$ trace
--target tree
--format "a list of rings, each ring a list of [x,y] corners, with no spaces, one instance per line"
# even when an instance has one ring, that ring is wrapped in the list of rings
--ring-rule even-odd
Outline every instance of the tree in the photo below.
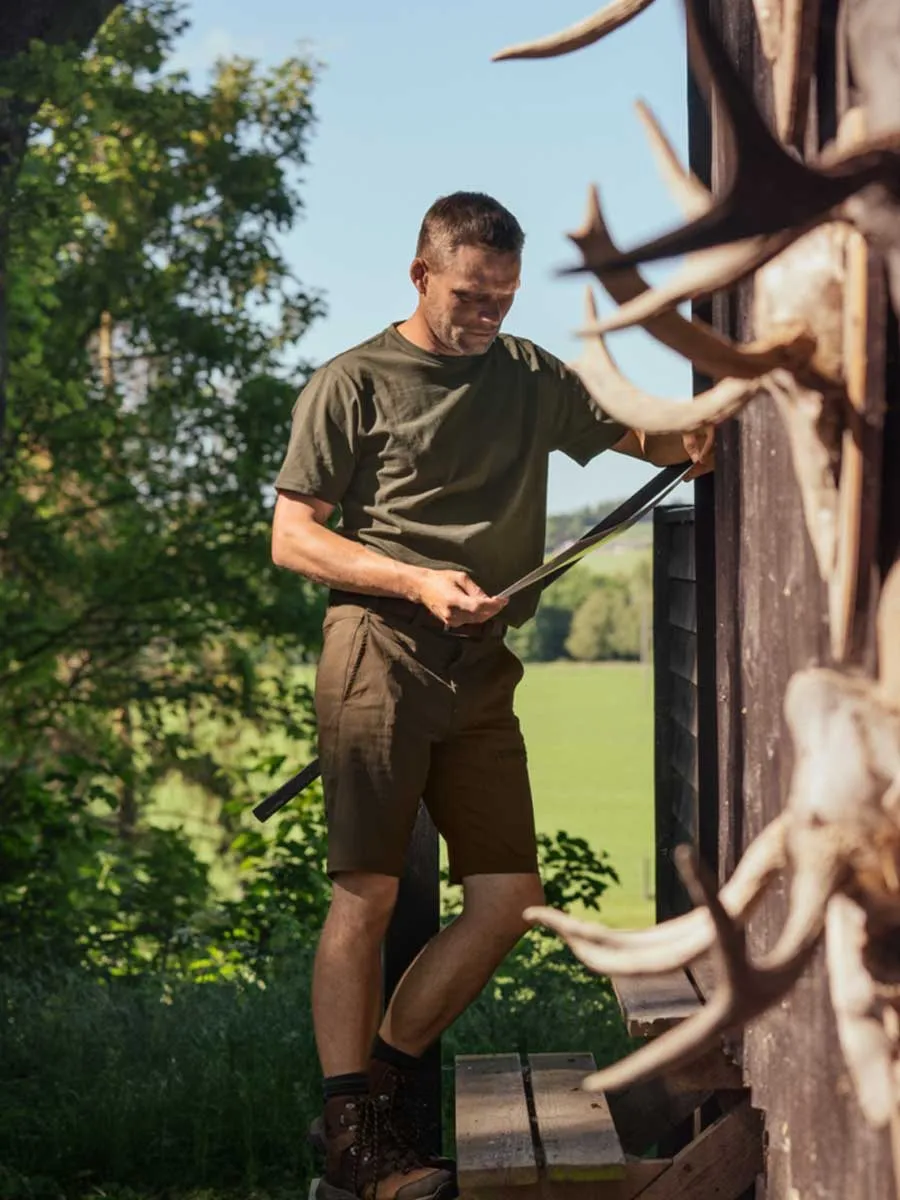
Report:
[[[79,926],[73,891],[116,839],[117,853],[146,853],[151,832],[141,828],[142,807],[156,782],[167,770],[203,771],[210,787],[231,800],[247,796],[220,746],[241,722],[278,723],[298,738],[308,732],[308,707],[289,667],[316,639],[322,598],[302,581],[272,568],[268,546],[270,488],[288,433],[291,405],[307,369],[284,356],[323,307],[318,297],[295,280],[275,240],[302,212],[298,183],[312,121],[313,64],[293,57],[265,74],[247,59],[220,62],[207,90],[194,90],[165,64],[184,23],[172,0],[148,0],[113,13],[84,57],[73,48],[36,43],[6,73],[34,113],[8,214],[9,405],[7,441],[0,467],[0,621],[4,630],[0,660],[0,938],[23,926],[45,931],[55,903]],[[204,725],[213,714],[222,737],[204,740]]]
[[[507,643],[523,661],[555,661],[566,656],[565,646],[574,613],[598,584],[598,578],[582,566],[577,566],[554,583],[543,593],[535,616],[521,628],[510,630]]]
[[[595,661],[613,659],[637,659],[640,655],[640,614],[633,602],[627,582],[617,577],[610,577],[602,582],[583,603],[573,617],[570,634],[566,642],[566,650],[573,658],[583,661]]]

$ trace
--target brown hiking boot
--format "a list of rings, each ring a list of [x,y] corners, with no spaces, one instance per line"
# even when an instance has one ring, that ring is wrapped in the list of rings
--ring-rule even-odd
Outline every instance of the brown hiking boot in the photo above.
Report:
[[[372,1096],[337,1096],[326,1100],[324,1116],[324,1136],[326,1156],[325,1174],[317,1186],[316,1200],[453,1200],[457,1193],[452,1173],[424,1165],[409,1145],[404,1145],[391,1129],[387,1102]]]
[[[455,1180],[456,1165],[454,1160],[443,1156],[427,1148],[437,1142],[436,1131],[430,1128],[427,1118],[427,1105],[421,1091],[422,1074],[417,1071],[407,1071],[377,1058],[371,1058],[368,1070],[370,1094],[386,1106],[392,1128],[403,1145],[410,1147],[422,1162],[437,1169],[451,1171]]]
[[[425,1165],[452,1172],[455,1180],[456,1164],[454,1160],[429,1149],[438,1139],[428,1127],[426,1118],[427,1106],[421,1093],[421,1075],[417,1072],[406,1071],[373,1057],[370,1061],[368,1071],[371,1095],[381,1097],[381,1102],[388,1107],[390,1124],[402,1143],[412,1148]],[[318,1116],[309,1125],[308,1142],[316,1152],[325,1155],[324,1117]]]

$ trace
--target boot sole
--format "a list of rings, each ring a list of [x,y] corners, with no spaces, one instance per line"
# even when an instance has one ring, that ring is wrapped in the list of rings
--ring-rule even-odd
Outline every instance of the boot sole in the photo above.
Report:
[[[311,1189],[309,1200],[360,1200],[356,1193],[338,1187],[327,1182],[323,1176],[314,1186],[315,1190]],[[418,1197],[417,1200],[454,1200],[458,1195],[458,1190],[453,1180],[447,1180],[426,1195]]]

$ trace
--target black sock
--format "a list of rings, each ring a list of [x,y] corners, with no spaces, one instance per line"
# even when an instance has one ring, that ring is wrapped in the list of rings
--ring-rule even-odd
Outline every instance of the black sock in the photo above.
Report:
[[[401,1070],[412,1071],[422,1068],[422,1060],[420,1056],[414,1056],[400,1050],[383,1040],[380,1035],[376,1035],[372,1050],[372,1057],[380,1061],[385,1062]]]
[[[363,1072],[342,1074],[323,1078],[323,1096],[326,1101],[335,1096],[349,1096],[364,1095],[369,1091],[369,1086],[367,1074]]]

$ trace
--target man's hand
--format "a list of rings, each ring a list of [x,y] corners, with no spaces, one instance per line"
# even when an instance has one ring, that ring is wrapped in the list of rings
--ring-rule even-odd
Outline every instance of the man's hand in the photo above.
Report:
[[[684,478],[691,480],[712,470],[714,466],[714,444],[715,426],[704,425],[690,433],[669,433],[647,434],[640,431],[629,431],[612,447],[614,451],[649,462],[658,467],[681,464],[688,457],[695,465]]]
[[[462,571],[423,569],[417,577],[417,585],[411,598],[427,607],[447,628],[472,623],[482,623],[497,615],[507,604],[507,599],[489,596]]]
[[[713,470],[715,463],[714,445],[715,437],[715,426],[707,425],[694,432],[682,434],[685,453],[696,466],[684,477],[686,481],[692,480]]]

